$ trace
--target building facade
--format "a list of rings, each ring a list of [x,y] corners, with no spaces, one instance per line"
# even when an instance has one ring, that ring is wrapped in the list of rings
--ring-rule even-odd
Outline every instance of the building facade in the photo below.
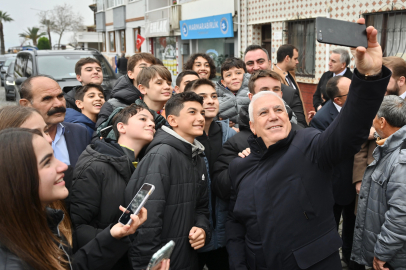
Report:
[[[267,49],[272,57],[272,63],[276,64],[276,52],[279,46],[288,43],[295,45],[299,50],[299,64],[296,71],[297,80],[301,89],[307,111],[313,110],[312,98],[322,74],[328,70],[328,61],[331,51],[339,46],[328,45],[317,42],[315,34],[315,17],[324,17],[354,22],[362,15],[366,20],[366,24],[375,26],[380,33],[378,37],[385,56],[395,55],[406,58],[406,11],[406,1],[388,0],[328,0],[324,1],[316,0],[240,0],[241,25],[239,33],[241,40],[241,52],[250,44],[257,44]],[[353,59],[349,68],[354,69]]]

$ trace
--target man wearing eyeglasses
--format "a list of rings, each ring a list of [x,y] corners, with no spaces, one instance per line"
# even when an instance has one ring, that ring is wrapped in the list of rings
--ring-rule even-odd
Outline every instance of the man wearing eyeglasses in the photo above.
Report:
[[[342,238],[343,242],[342,250],[344,263],[345,261],[351,270],[365,269],[365,268],[350,260],[353,238],[354,229],[356,217],[354,213],[356,193],[352,179],[354,158],[353,157],[343,161],[333,169],[332,178],[333,195],[335,202],[333,209],[337,226],[337,230],[342,214],[343,220]],[[334,76],[326,83],[326,93],[329,99],[321,109],[317,113],[310,122],[310,126],[323,131],[328,127],[339,114],[347,99],[351,82],[349,78],[342,76]]]

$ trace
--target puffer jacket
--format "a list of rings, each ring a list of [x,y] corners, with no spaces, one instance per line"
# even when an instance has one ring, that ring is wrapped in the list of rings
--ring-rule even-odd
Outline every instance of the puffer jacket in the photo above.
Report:
[[[228,213],[229,203],[217,197],[212,191],[212,181],[209,173],[208,172],[207,186],[208,186],[210,218],[209,217],[211,232],[211,241],[202,248],[197,251],[200,252],[205,252],[218,249],[225,246],[226,242],[225,229],[225,225]],[[229,128],[229,123],[227,119],[222,121],[216,121],[216,123],[220,124],[222,131],[222,145],[230,138],[237,134],[233,129]],[[208,159],[204,157],[205,162],[207,171],[209,172],[209,164]],[[213,207],[213,203],[216,205]]]
[[[108,118],[115,108],[120,107],[125,107],[133,103],[138,99],[142,99],[142,94],[133,84],[133,80],[128,77],[128,75],[124,75],[117,79],[116,83],[113,88],[110,99],[106,102],[103,105],[98,116],[98,119],[96,124],[96,128]]]
[[[86,128],[89,136],[90,141],[95,130],[95,123],[85,115],[71,108],[67,108],[66,111],[64,122],[75,123],[80,125]]]
[[[223,120],[228,119],[236,123],[236,127],[238,127],[238,115],[242,106],[248,105],[250,102],[248,95],[249,92],[248,87],[248,83],[251,75],[249,73],[245,73],[241,87],[235,96],[231,91],[227,89],[222,85],[220,81],[216,83],[216,93],[217,91],[220,106],[219,113],[219,117],[223,119]]]
[[[372,266],[374,256],[383,261],[387,262],[395,269],[406,269],[406,184],[406,125],[386,139],[385,143],[381,146],[377,146],[373,153],[374,160],[367,168],[362,181],[361,189],[359,195],[358,206],[351,259],[363,265]]]
[[[74,270],[88,270],[92,269],[96,270],[111,269],[118,259],[124,255],[128,249],[130,244],[130,240],[128,236],[118,240],[111,236],[110,229],[112,228],[108,227],[102,231],[91,241],[73,254],[72,249],[65,237],[59,232],[58,226],[62,222],[64,215],[62,211],[50,208],[46,208],[48,225],[58,241],[59,248],[62,249],[65,255],[65,259],[69,262],[69,269]],[[33,268],[29,266],[17,256],[9,251],[7,248],[0,244],[0,270],[33,270]]]
[[[132,174],[135,170],[133,163],[135,160],[134,153],[130,150],[122,147],[114,141],[108,139],[106,140],[99,140],[88,146],[79,158],[73,174],[74,178],[71,191],[71,206],[70,210],[72,222],[76,230],[76,239],[77,247],[79,248],[85,245],[104,229],[112,224],[116,224],[122,213],[117,209],[120,205],[125,206],[124,196],[124,192],[128,182]],[[118,262],[113,269],[129,269],[129,264],[125,255],[123,259]]]
[[[192,248],[189,242],[189,233],[193,226],[203,229],[206,233],[206,243],[210,242],[211,235],[209,219],[207,182],[208,176],[203,156],[204,148],[196,139],[193,145],[183,139],[172,130],[164,126],[156,132],[156,136],[147,149],[147,154],[143,157],[126,188],[125,195],[126,206],[145,182],[155,186],[155,190],[144,206],[148,211],[148,220],[138,228],[138,232],[129,251],[129,256],[134,270],[145,269],[152,255],[160,248],[172,239],[176,244],[171,257],[171,269],[182,270],[198,270],[197,252]]]

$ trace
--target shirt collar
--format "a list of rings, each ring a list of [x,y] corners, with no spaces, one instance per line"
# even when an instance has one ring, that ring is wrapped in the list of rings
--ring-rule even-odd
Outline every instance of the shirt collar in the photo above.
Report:
[[[339,113],[341,111],[342,107],[338,105],[334,102],[333,103],[335,107],[338,111]]]
[[[405,99],[406,97],[406,91],[398,97],[401,97],[399,98]]]
[[[343,76],[345,73],[347,69],[346,67],[341,73],[337,74],[333,73],[333,77],[338,76]]]

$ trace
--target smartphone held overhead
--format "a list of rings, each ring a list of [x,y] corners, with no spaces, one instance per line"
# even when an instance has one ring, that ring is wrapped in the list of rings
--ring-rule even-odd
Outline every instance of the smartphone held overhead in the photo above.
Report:
[[[140,189],[134,197],[126,209],[126,210],[121,216],[119,219],[119,223],[123,224],[124,225],[130,225],[132,221],[131,216],[131,214],[137,215],[155,189],[155,186],[150,184],[145,183]]]
[[[366,29],[366,25],[362,25],[357,23],[321,17],[316,17],[316,37],[318,42],[323,43],[343,46],[348,47],[355,47],[361,46],[367,48],[368,46],[367,36]]]

